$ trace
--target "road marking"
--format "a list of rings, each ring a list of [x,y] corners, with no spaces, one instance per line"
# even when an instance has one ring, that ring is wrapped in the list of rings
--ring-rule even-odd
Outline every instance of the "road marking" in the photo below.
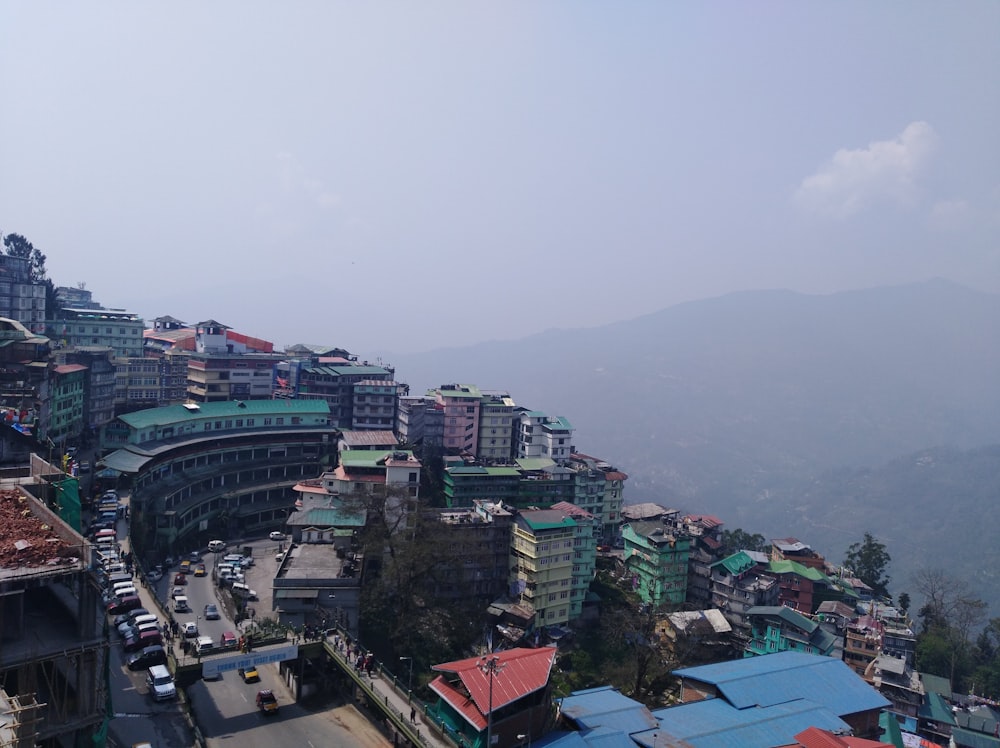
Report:
[[[246,695],[242,693],[240,694],[246,703],[247,701],[248,703],[248,699]]]

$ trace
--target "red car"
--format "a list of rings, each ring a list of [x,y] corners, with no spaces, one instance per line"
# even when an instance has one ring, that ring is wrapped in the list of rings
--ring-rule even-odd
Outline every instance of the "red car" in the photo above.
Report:
[[[177,573],[174,578],[173,585],[187,585],[187,576],[183,573]]]

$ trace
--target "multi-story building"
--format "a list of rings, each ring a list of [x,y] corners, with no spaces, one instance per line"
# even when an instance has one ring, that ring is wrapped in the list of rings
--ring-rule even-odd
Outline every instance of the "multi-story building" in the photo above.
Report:
[[[199,322],[195,327],[195,349],[188,360],[187,381],[187,397],[192,402],[218,402],[230,400],[243,400],[271,398],[275,364],[282,359],[281,355],[270,352],[271,343],[244,337],[238,338],[225,326],[213,320]],[[256,345],[249,346],[248,341]]]
[[[43,388],[41,400],[41,410],[39,438],[64,447],[82,434],[86,425],[84,419],[87,367],[77,364],[54,365],[51,369],[47,387]]]
[[[30,261],[26,258],[2,254],[0,258],[0,317],[18,321],[34,334],[44,334],[46,329],[46,296],[45,285],[32,279]]]
[[[745,552],[740,551],[712,564],[711,569],[711,604],[721,610],[725,616],[736,629],[748,634],[747,610],[754,607],[778,605],[778,582],[773,578],[762,574],[763,567]]]
[[[482,392],[475,385],[448,384],[428,393],[434,395],[444,412],[444,447],[447,452],[454,454],[465,454],[475,457],[478,446],[480,410],[482,399]]]
[[[444,495],[447,506],[452,508],[471,507],[475,500],[514,504],[518,503],[519,489],[521,481],[521,470],[515,467],[486,467],[478,465],[467,465],[461,463],[445,467],[443,477]]]
[[[121,415],[107,434],[121,434],[120,449],[102,459],[104,465],[131,476],[133,488],[131,500],[131,538],[143,551],[155,547],[162,554],[187,551],[214,538],[225,538],[282,527],[296,500],[295,484],[316,474],[321,459],[335,459],[337,431],[330,424],[329,408],[324,402],[257,400],[167,406]]]
[[[559,416],[548,416],[541,411],[521,410],[519,417],[518,439],[516,447],[516,455],[521,458],[548,457],[559,463],[568,461],[573,451],[572,438],[574,429],[566,418]]]
[[[623,519],[622,512],[624,505],[624,485],[629,476],[604,460],[580,453],[573,453],[567,466],[575,471],[575,493],[572,502],[594,515],[596,524],[595,530],[603,544],[613,545],[619,538]]]
[[[871,664],[879,654],[884,626],[882,622],[871,616],[861,616],[848,624],[845,633],[845,640],[843,661],[857,673],[863,677],[868,670]]]
[[[762,606],[750,608],[745,615],[750,625],[750,640],[744,652],[744,656],[764,655],[784,651],[797,651],[842,659],[843,647],[843,640],[821,627],[819,623],[785,606]]]
[[[624,543],[623,558],[626,572],[632,576],[632,586],[642,600],[654,606],[678,606],[685,601],[687,587],[688,557],[690,538],[685,534],[677,531],[659,521],[633,521],[624,525],[621,532]]]
[[[396,431],[401,442],[426,447],[444,447],[444,409],[434,396],[401,396],[399,400]]]
[[[24,434],[35,435],[41,406],[41,392],[48,375],[50,342],[48,338],[34,334],[21,323],[15,320],[0,318],[0,411],[4,422]]]
[[[368,430],[390,431],[397,422],[397,406],[399,387],[394,381],[374,379],[357,381],[354,385],[352,393],[353,401],[350,429],[355,431]]]
[[[60,308],[89,309],[101,309],[102,305],[93,300],[93,293],[82,286],[78,287],[72,287],[60,286],[56,288],[56,299]]]
[[[4,705],[0,734],[14,740],[6,745],[81,745],[90,741],[106,717],[109,697],[104,676],[110,646],[102,625],[104,608],[93,568],[91,545],[48,507],[58,492],[56,485],[35,480],[33,484],[0,490],[0,525],[17,528],[17,533],[0,536],[0,619],[3,631],[0,649],[0,704]],[[33,456],[30,471],[35,476],[57,474],[57,469]]]
[[[116,370],[112,349],[104,347],[82,347],[74,349],[60,349],[56,355],[56,362],[60,364],[74,364],[86,367],[84,394],[83,419],[84,427],[87,432],[96,436],[104,426],[112,421],[115,415],[115,398]]]
[[[331,490],[342,495],[387,495],[393,488],[414,500],[419,499],[419,491],[421,464],[411,451],[398,449],[387,451],[353,449],[339,451],[339,464],[329,475]]]
[[[595,575],[597,547],[596,530],[596,519],[593,515],[569,502],[559,502],[552,507],[553,510],[564,512],[575,520],[576,528],[573,544],[573,560],[569,620],[576,620],[581,617],[588,592]],[[553,602],[552,596],[547,602]]]
[[[775,561],[771,560],[764,572],[778,581],[779,587],[779,604],[793,608],[801,613],[812,614],[823,601],[843,599],[843,592],[834,584],[832,580],[816,568],[804,566],[794,561]]]
[[[60,311],[60,317],[47,323],[55,332],[56,338],[62,346],[77,348],[91,346],[110,347],[116,357],[141,357],[143,353],[143,340],[144,322],[138,315],[123,310],[105,309],[79,309],[65,308]]]
[[[300,346],[286,352],[275,365],[271,396],[277,399],[304,399],[321,400],[328,403],[334,425],[343,429],[363,429],[390,430],[396,427],[398,395],[407,388],[394,381],[394,369],[358,361],[357,357],[339,349],[330,352],[338,355],[324,356],[315,355],[288,357],[289,352],[304,352]],[[354,417],[356,407],[363,408]]]
[[[570,593],[573,585],[574,543],[577,536],[577,522],[574,516],[564,511],[552,509],[522,511],[514,519],[511,541],[511,569],[509,580],[511,595],[524,607],[534,614],[533,623],[535,627],[563,624],[570,620],[571,608]]]
[[[447,550],[451,562],[440,565],[435,569],[438,596],[447,599],[475,599],[489,602],[507,590],[513,514],[498,503],[476,501],[472,508],[452,509],[428,509],[426,519],[438,522],[446,531],[446,541],[442,547]]]
[[[515,441],[515,402],[507,392],[483,392],[480,410],[478,444],[475,453],[480,460],[489,463],[509,464],[513,454]]]

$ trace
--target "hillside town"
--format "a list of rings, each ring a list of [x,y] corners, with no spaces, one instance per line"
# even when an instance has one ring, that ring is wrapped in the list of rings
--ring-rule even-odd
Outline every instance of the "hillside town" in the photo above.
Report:
[[[128,311],[104,307],[84,288],[56,287],[54,307],[29,258],[0,254],[0,463],[0,746],[73,746],[116,731],[107,704],[118,696],[109,668],[159,710],[176,710],[193,739],[211,745],[213,730],[186,689],[254,682],[251,708],[276,725],[297,706],[325,693],[348,694],[391,744],[480,748],[605,746],[1000,746],[998,704],[917,667],[918,626],[906,604],[887,595],[878,563],[872,572],[862,554],[886,550],[868,536],[846,563],[834,562],[794,533],[746,548],[732,543],[747,536],[704,507],[679,507],[670,502],[627,503],[627,476],[612,455],[591,455],[567,415],[518,401],[517,394],[451,381],[415,394],[391,365],[337,347],[302,343],[276,351],[273,343],[215,320],[144,319]],[[625,647],[668,671],[663,682],[577,682],[588,631],[603,630],[613,598],[631,607]]]

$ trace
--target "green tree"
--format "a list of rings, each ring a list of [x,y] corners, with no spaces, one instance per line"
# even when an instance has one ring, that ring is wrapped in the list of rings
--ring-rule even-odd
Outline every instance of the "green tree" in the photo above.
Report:
[[[13,233],[4,236],[3,241],[5,252],[8,256],[24,258],[28,260],[31,280],[35,282],[42,282],[46,280],[46,271],[45,264],[47,257],[22,235]]]
[[[723,530],[721,540],[724,554],[728,555],[735,553],[741,550],[748,550],[761,552],[766,550],[769,544],[764,536],[758,533],[751,534],[740,528],[732,530]]]
[[[906,592],[901,592],[898,597],[898,606],[901,610],[905,612],[909,610],[911,601],[910,595]]]
[[[869,532],[865,532],[862,542],[854,543],[848,548],[843,565],[859,579],[869,586],[877,596],[888,596],[888,586],[890,579],[885,572],[891,560],[886,545],[880,542]]]
[[[922,622],[921,634],[918,641],[917,660],[918,669],[949,678],[955,690],[964,690],[970,685],[968,681],[974,667],[974,650],[971,640],[972,634],[986,618],[987,604],[971,594],[965,581],[953,578],[943,571],[936,569],[924,569],[915,574],[918,588],[925,601],[918,614]]]

